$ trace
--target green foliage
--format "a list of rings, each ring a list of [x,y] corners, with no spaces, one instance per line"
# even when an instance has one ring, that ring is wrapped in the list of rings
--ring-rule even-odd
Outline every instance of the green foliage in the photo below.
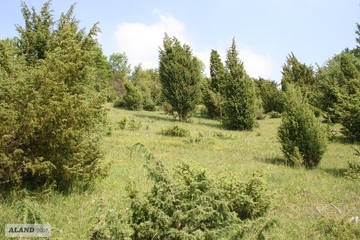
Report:
[[[360,140],[360,91],[358,94],[345,96],[341,99],[341,103],[336,106],[337,113],[339,116],[340,121],[343,127],[341,132],[351,140],[355,142]]]
[[[123,53],[114,53],[109,56],[109,60],[108,61],[110,68],[113,72],[114,73],[121,73],[125,75],[126,75],[130,74],[131,70],[131,66],[132,65],[128,64],[128,59],[125,53],[125,52]]]
[[[102,136],[102,132],[106,118],[106,112],[103,106],[105,95],[95,89],[95,81],[93,73],[96,68],[94,64],[94,48],[98,44],[93,39],[99,30],[95,24],[87,34],[78,28],[78,22],[73,15],[74,5],[66,14],[62,14],[56,28],[52,19],[45,21],[50,24],[47,29],[38,20],[51,13],[48,9],[48,1],[44,6],[40,15],[36,15],[35,10],[32,17],[25,16],[26,29],[18,27],[21,40],[18,47],[21,51],[16,56],[13,48],[0,41],[0,66],[7,66],[0,68],[0,169],[0,190],[16,190],[25,188],[32,190],[45,190],[52,186],[65,191],[77,186],[84,187],[90,186],[96,177],[104,176],[107,170],[101,164],[102,152],[99,144]],[[30,36],[46,34],[50,31],[46,44],[39,40],[31,38],[34,42],[29,43]],[[34,53],[30,51],[34,44],[40,48]],[[29,11],[24,3],[21,10],[25,13]]]
[[[162,128],[160,133],[166,136],[181,137],[188,137],[190,136],[190,132],[189,130],[178,126],[179,125],[175,125],[173,126],[169,126],[166,128]]]
[[[134,84],[136,88],[140,91],[143,98],[143,109],[147,111],[155,111],[156,105],[160,105],[161,101],[160,99],[161,91],[161,84],[159,78],[159,72],[155,69],[149,69],[143,70],[140,64],[135,67],[133,72],[131,76],[131,80]]]
[[[281,118],[281,113],[274,111],[272,111],[268,113],[269,117],[272,118]]]
[[[221,95],[219,92],[215,92],[209,88],[208,84],[204,83],[203,92],[203,102],[206,107],[208,116],[213,119],[218,119],[221,115]]]
[[[355,161],[349,161],[348,164],[349,165],[347,170],[345,174],[347,178],[356,180],[359,179],[360,179],[360,158]],[[358,156],[360,157],[360,150],[356,149],[354,155]]]
[[[271,81],[260,78],[254,81],[257,88],[258,94],[260,95],[262,106],[264,110],[264,113],[268,113],[274,111],[281,113],[282,111],[282,92],[278,89],[278,85],[275,81]]]
[[[223,94],[224,100],[221,107],[222,111],[221,121],[225,128],[232,130],[252,130],[255,125],[255,107],[256,99],[254,83],[253,82],[246,73],[243,64],[238,57],[234,38],[231,47],[227,52],[226,67],[226,73]]]
[[[342,217],[323,217],[319,220],[318,220],[314,226],[316,232],[323,237],[320,239],[349,239],[347,240],[354,239],[359,239],[360,237],[360,229],[359,224],[355,223],[349,221],[349,219]]]
[[[307,168],[313,168],[318,166],[326,148],[326,132],[314,115],[310,109],[309,105],[297,89],[290,84],[287,84],[287,90],[284,96],[284,110],[282,114],[282,122],[278,129],[278,139],[281,144],[281,149],[287,161],[295,165],[305,166]]]
[[[123,107],[129,110],[138,110],[142,109],[142,106],[143,98],[140,91],[130,82],[126,82],[124,86],[126,91],[125,95],[123,97]]]
[[[137,121],[134,117],[129,117],[125,116],[123,117],[122,117],[118,123],[119,126],[121,130],[127,129],[133,131],[139,130],[142,125],[141,121]]]
[[[213,178],[204,170],[191,168],[189,164],[183,163],[175,168],[173,173],[169,172],[160,161],[156,161],[151,153],[142,149],[147,159],[145,166],[149,177],[154,183],[150,191],[146,192],[142,198],[132,183],[128,188],[128,195],[131,202],[129,225],[133,230],[132,239],[238,239],[252,236],[262,240],[274,221],[264,217],[271,203],[271,195],[267,189],[260,175],[254,175],[248,182],[240,182],[234,177],[224,177],[217,179]],[[143,145],[137,144],[138,148],[143,149]]]
[[[163,49],[159,49],[159,73],[162,86],[162,93],[165,99],[172,107],[173,111],[177,111],[180,121],[185,122],[195,109],[200,99],[200,89],[201,71],[198,59],[193,56],[190,47],[184,43],[183,47],[175,37],[171,38],[166,34],[163,40]]]
[[[202,90],[203,94],[203,102],[207,109],[208,115],[210,117],[213,119],[218,119],[221,115],[221,105],[222,97],[221,93],[223,92],[225,77],[225,70],[224,66],[221,61],[220,55],[218,54],[216,50],[212,50],[210,58],[210,78],[208,82],[207,79],[203,82],[203,86]]]
[[[16,202],[15,207],[16,212],[16,216],[19,222],[19,223],[28,224],[42,224],[46,222],[46,216],[44,212],[42,211],[42,207],[36,200],[32,200],[26,197],[20,201]]]
[[[133,231],[127,223],[125,218],[126,214],[125,212],[120,212],[120,213],[113,209],[109,207],[105,200],[101,200],[97,205],[96,213],[96,217],[93,217],[90,221],[94,223],[88,231],[88,235],[91,240],[110,240],[119,239],[130,240],[130,237],[133,233]]]

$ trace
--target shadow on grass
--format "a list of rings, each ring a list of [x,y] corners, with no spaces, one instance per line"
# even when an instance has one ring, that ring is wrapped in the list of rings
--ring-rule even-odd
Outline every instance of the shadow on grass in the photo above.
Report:
[[[176,121],[172,116],[166,115],[160,115],[162,114],[155,115],[151,115],[140,113],[134,113],[133,115],[137,117],[145,119],[149,119],[157,121],[159,120],[162,121],[172,122],[176,122]]]
[[[344,178],[345,176],[345,174],[347,170],[346,168],[322,168],[320,169],[327,173],[333,175],[335,177]]]
[[[287,166],[291,167],[288,163],[285,158],[279,157],[274,157],[270,158],[263,158],[258,160],[268,164],[279,165]]]

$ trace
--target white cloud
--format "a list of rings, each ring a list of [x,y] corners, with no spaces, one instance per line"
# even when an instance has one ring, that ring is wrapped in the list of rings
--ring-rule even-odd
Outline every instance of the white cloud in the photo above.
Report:
[[[162,15],[158,10],[154,10],[154,13],[159,16],[160,21],[153,25],[148,25],[141,23],[122,23],[118,25],[116,33],[116,40],[121,52],[125,52],[128,57],[131,64],[134,65],[141,63],[144,68],[153,68],[158,67],[158,50],[161,46],[165,31],[170,37],[174,36],[183,43],[189,44],[185,35],[186,25],[170,15]]]
[[[270,78],[273,68],[273,62],[270,56],[265,57],[259,54],[252,52],[250,48],[241,48],[239,51],[239,58],[243,61],[245,70],[251,77],[255,77],[256,78],[260,76],[260,77],[265,78]]]
[[[130,64],[133,66],[141,63],[144,68],[154,68],[158,67],[158,50],[161,46],[165,31],[170,37],[175,36],[181,43],[185,43],[191,46],[192,44],[187,36],[186,29],[186,25],[169,14],[165,15],[161,14],[159,10],[155,9],[153,13],[159,17],[159,22],[152,25],[148,25],[141,23],[129,23],[125,22],[118,25],[116,33],[116,39],[120,52],[125,52],[128,57]],[[269,56],[265,57],[259,54],[255,53],[248,47],[239,48],[239,57],[244,63],[245,69],[250,76],[257,77],[269,78],[273,68],[273,62]],[[209,65],[211,48],[210,46],[198,51],[193,48],[193,54],[201,60],[202,60],[205,65],[205,74],[209,76]],[[222,60],[225,61],[226,51],[222,45],[221,49],[213,48],[218,50]],[[198,43],[199,47],[204,44]]]

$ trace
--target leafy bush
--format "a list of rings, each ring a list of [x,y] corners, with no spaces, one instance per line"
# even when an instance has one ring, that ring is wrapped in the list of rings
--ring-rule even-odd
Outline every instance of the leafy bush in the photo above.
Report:
[[[160,133],[166,136],[181,137],[188,137],[190,136],[190,132],[189,130],[178,126],[179,125],[175,125],[173,126],[169,126],[166,128],[162,128]]]
[[[321,125],[314,115],[305,99],[295,88],[288,84],[287,87],[287,91],[284,95],[284,110],[282,114],[282,122],[278,129],[278,138],[281,145],[281,149],[288,161],[295,165],[305,166],[307,168],[312,168],[318,166],[326,148],[327,142],[326,130]]]

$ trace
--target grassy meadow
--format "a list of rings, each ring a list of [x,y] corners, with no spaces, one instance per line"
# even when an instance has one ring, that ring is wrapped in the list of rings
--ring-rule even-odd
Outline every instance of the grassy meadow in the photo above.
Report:
[[[109,121],[108,132],[104,139],[103,145],[106,161],[112,161],[113,164],[108,177],[98,182],[93,190],[82,193],[66,195],[55,194],[40,202],[45,219],[52,225],[52,239],[88,239],[87,231],[94,224],[96,213],[96,207],[101,203],[105,203],[109,206],[120,211],[125,211],[127,204],[125,185],[130,180],[135,181],[142,190],[148,190],[151,185],[147,178],[147,173],[143,166],[145,162],[144,157],[136,153],[131,155],[131,147],[138,142],[143,144],[154,154],[155,158],[162,161],[169,169],[182,161],[207,169],[210,174],[217,175],[232,172],[240,179],[246,180],[256,171],[260,170],[269,187],[274,194],[274,200],[268,216],[278,219],[278,225],[270,232],[269,237],[273,239],[326,239],[314,229],[314,225],[322,216],[350,218],[352,216],[360,216],[360,185],[358,181],[347,180],[344,176],[349,161],[359,158],[354,155],[353,145],[335,141],[330,141],[327,150],[318,168],[311,170],[286,166],[276,135],[281,119],[272,119],[268,117],[258,121],[259,126],[252,131],[231,131],[223,130],[219,122],[201,117],[199,113],[191,119],[191,123],[183,123],[175,122],[172,116],[166,115],[162,112],[130,111],[112,108],[109,104]],[[4,237],[4,224],[9,223],[16,223],[16,212],[11,201],[7,201],[0,204],[0,239]],[[160,134],[162,129],[176,125],[187,129],[191,132],[191,137],[171,137]],[[121,129],[119,122],[124,116],[134,120],[132,128]]]

